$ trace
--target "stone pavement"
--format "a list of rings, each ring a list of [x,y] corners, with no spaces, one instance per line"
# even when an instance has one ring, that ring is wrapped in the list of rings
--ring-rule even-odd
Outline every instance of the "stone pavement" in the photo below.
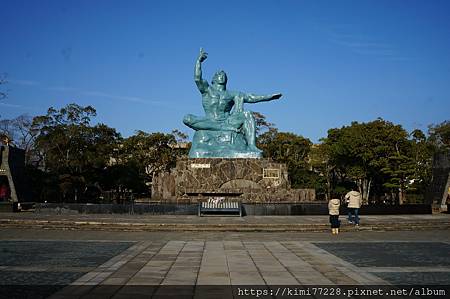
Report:
[[[155,298],[161,295],[192,298],[200,291],[215,291],[214,298],[237,298],[234,286],[269,287],[278,294],[279,286],[378,287],[395,287],[399,285],[419,285],[450,286],[450,214],[362,216],[360,229],[348,224],[342,215],[342,232],[337,236],[329,234],[328,216],[261,216],[233,217],[205,217],[174,215],[123,215],[14,213],[8,214],[2,213],[0,219],[0,298],[22,297],[83,298]],[[205,298],[213,297],[207,292]]]
[[[314,233],[300,232],[269,233],[255,232],[251,233],[219,232],[150,232],[70,231],[8,228],[0,231],[0,285],[24,284],[24,278],[31,284],[37,285],[60,284],[60,289],[52,289],[53,298],[137,298],[141,296],[147,298],[160,286],[166,291],[182,286],[186,287],[196,285],[216,287],[230,285],[263,287],[290,286],[389,286],[402,284],[411,285],[450,285],[450,234],[449,230],[431,231],[414,231],[394,232],[360,231],[344,232],[337,236],[322,232]],[[233,293],[221,294],[215,298],[227,298],[240,297]],[[185,297],[192,298],[192,294],[187,292]]]
[[[361,265],[352,258],[342,258],[337,254],[324,249],[330,243],[314,243],[306,241],[249,241],[175,241],[157,242],[145,241],[137,244],[121,254],[75,281],[75,285],[195,285],[318,285],[381,285],[390,284],[389,280],[382,279],[378,273],[443,273],[448,278],[443,281],[416,281],[415,283],[431,284],[442,283],[450,284],[450,243],[441,242],[413,243],[394,242],[374,244],[384,246],[413,248],[424,244],[429,249],[439,249],[444,255],[437,258],[430,256],[428,251],[421,251],[419,256],[413,257],[404,251],[405,258],[410,258],[409,263],[395,263],[386,265],[386,251],[382,256],[370,255],[376,266]],[[356,244],[332,243],[349,250]],[[368,253],[364,250],[358,250],[354,255],[358,257]],[[364,243],[355,245],[369,245],[369,249],[373,244]],[[428,261],[418,267],[417,262]]]

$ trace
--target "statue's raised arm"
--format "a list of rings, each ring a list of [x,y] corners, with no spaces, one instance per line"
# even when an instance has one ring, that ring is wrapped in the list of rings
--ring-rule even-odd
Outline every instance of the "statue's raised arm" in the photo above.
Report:
[[[195,65],[194,75],[194,79],[197,86],[199,90],[202,94],[207,92],[208,87],[209,85],[207,81],[202,79],[202,72],[201,63],[207,59],[207,53],[203,51],[203,48],[200,48],[200,52]]]

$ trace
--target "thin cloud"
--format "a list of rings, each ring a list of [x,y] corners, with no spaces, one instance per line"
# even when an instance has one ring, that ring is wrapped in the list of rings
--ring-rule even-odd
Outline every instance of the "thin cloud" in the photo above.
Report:
[[[52,91],[59,91],[63,92],[72,91],[76,91],[77,89],[72,87],[56,86],[50,86],[52,87],[48,87],[45,89]]]
[[[383,60],[392,61],[409,61],[412,59],[408,57],[393,56],[391,57],[384,57]]]
[[[151,101],[139,97],[127,96],[123,96],[111,94],[100,91],[83,91],[77,88],[71,87],[57,86],[53,86],[51,87],[46,88],[47,90],[63,92],[78,92],[80,95],[85,96],[89,96],[100,97],[124,101],[142,103],[157,103],[159,102]]]
[[[110,94],[98,91],[84,91],[86,92],[81,92],[82,95],[100,97],[108,98],[117,100],[121,100],[131,102],[142,103],[149,104],[147,103],[154,104],[158,104],[161,102],[147,100],[143,98],[130,96],[123,96]]]
[[[391,49],[385,48],[387,49],[379,48],[354,48],[353,51],[354,52],[358,54],[365,55],[370,55],[387,57],[388,58],[395,57],[395,51],[394,51]]]
[[[347,48],[351,51],[357,54],[362,55],[375,56],[386,60],[397,61],[403,61],[410,60],[399,52],[394,45],[387,43],[379,41],[367,35],[347,33],[351,30],[351,26],[349,24],[345,24],[345,26],[335,26],[335,29],[329,28],[326,30],[329,37],[329,41],[336,44]]]
[[[50,91],[63,92],[75,92],[81,96],[98,97],[106,98],[116,100],[136,103],[157,105],[161,105],[166,102],[150,100],[141,97],[117,95],[103,92],[101,91],[84,91],[74,87],[58,86],[43,86],[40,82],[29,80],[9,80],[9,82],[19,85],[26,86],[38,86],[42,89]]]
[[[25,109],[30,109],[33,107],[28,106],[13,104],[6,103],[2,102],[0,102],[0,106],[12,108]]]
[[[348,48],[354,52],[360,54],[364,55],[387,56],[391,56],[395,55],[395,51],[391,45],[370,40],[366,37],[362,37],[358,35],[346,34],[340,34],[335,32],[331,33],[331,37],[329,40],[334,43]]]
[[[40,85],[40,83],[36,81],[30,80],[8,80],[8,82],[13,84],[27,86],[36,86]]]

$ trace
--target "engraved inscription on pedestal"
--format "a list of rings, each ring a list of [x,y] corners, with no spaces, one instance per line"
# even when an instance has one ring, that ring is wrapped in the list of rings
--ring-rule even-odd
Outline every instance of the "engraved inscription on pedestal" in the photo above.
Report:
[[[207,164],[192,163],[190,166],[192,167],[190,168],[209,168],[212,166],[209,163]]]

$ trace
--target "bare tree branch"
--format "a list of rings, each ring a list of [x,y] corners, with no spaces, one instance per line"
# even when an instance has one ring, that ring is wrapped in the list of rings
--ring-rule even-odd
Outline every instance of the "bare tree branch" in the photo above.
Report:
[[[3,85],[7,83],[6,76],[7,78],[7,74],[5,73],[1,74],[0,75],[0,85]],[[5,91],[0,90],[0,100],[6,98],[7,96],[7,92]]]

